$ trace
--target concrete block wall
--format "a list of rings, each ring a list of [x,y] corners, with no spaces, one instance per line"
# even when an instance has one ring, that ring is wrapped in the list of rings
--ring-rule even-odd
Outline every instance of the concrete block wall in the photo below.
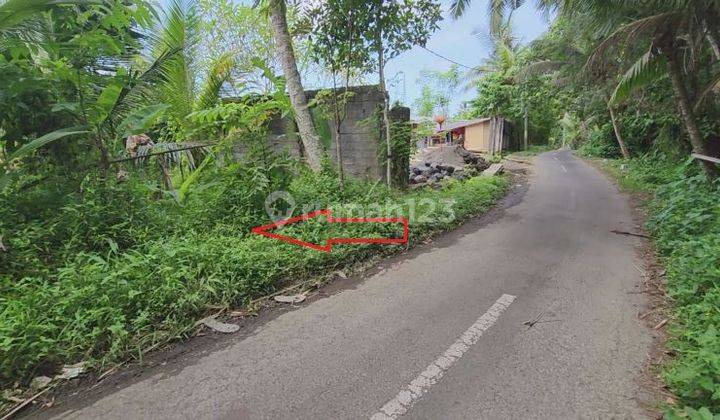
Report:
[[[357,86],[349,88],[355,93],[348,102],[347,109],[347,114],[340,128],[343,165],[346,174],[356,177],[374,180],[384,179],[385,171],[381,166],[380,141],[378,137],[380,124],[380,115],[379,111],[382,101],[382,94],[377,85],[370,86]],[[302,150],[298,135],[294,129],[294,121],[288,118],[282,119],[278,116],[269,123],[268,143],[273,151],[288,151],[292,156],[302,157]],[[332,161],[336,162],[336,143],[333,122],[328,121],[328,130],[331,134],[332,138],[329,145],[328,154]],[[237,144],[233,153],[237,160],[241,157],[245,149],[243,145]],[[405,120],[409,120],[409,110],[393,116]],[[306,91],[309,101],[316,96],[317,90]]]

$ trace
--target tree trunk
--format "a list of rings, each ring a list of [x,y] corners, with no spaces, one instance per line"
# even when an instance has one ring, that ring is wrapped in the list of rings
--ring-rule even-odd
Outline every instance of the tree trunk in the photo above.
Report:
[[[711,47],[712,50],[714,54],[716,60],[720,60],[720,45],[719,45],[717,40],[712,33],[706,33],[706,38]]]
[[[286,7],[285,0],[270,0],[269,4],[271,25],[287,84],[288,91],[295,116],[296,121],[308,164],[315,171],[320,170],[321,164],[322,148],[314,126],[312,117],[308,108],[307,99],[301,81],[286,20]]]
[[[714,13],[711,13],[702,20],[702,27],[706,34],[706,39],[710,46],[716,60],[720,60],[720,46],[718,42],[718,33],[716,29],[716,25],[717,19]]]
[[[523,142],[524,150],[528,150],[528,111],[527,104],[525,104],[524,109],[524,131]]]
[[[99,134],[95,133],[93,136],[94,142],[98,150],[100,155],[100,159],[99,166],[103,173],[106,173],[109,169],[110,165],[109,160],[109,154],[107,148]],[[95,129],[98,131],[99,133],[99,129]]]
[[[336,148],[336,155],[338,166],[339,176],[340,190],[344,192],[344,173],[340,138],[341,134],[340,129],[340,123],[336,122],[335,128]]]
[[[708,155],[704,139],[701,133],[689,99],[689,96],[683,81],[680,67],[677,60],[676,51],[672,45],[663,48],[668,62],[668,70],[680,113],[686,129],[694,152],[699,154]],[[715,179],[718,175],[718,171],[713,163],[705,161],[700,161],[700,164],[709,179]]]
[[[393,184],[391,178],[392,172],[391,168],[392,162],[392,152],[390,130],[389,107],[389,96],[386,89],[384,70],[385,65],[384,60],[384,51],[382,39],[382,1],[378,1],[376,14],[377,34],[376,44],[377,42],[379,87],[383,96],[382,113],[384,133],[386,144],[386,174],[387,184],[389,187]]]
[[[384,76],[384,64],[379,64],[379,70],[380,90],[382,91],[383,97],[382,112],[384,132],[386,143],[386,169],[387,185],[391,187],[392,181],[391,177],[392,173],[391,167],[392,165],[392,156],[391,135],[389,113],[389,96],[386,90]],[[382,57],[379,61],[382,63]]]
[[[613,108],[608,102],[607,107],[611,116],[611,120],[615,136],[619,145],[624,159],[630,159],[630,154],[627,147],[625,142],[621,134]]]
[[[340,190],[344,192],[344,175],[342,155],[341,144],[341,125],[344,119],[341,115],[340,110],[340,105],[338,102],[338,96],[339,92],[336,81],[336,72],[333,70],[333,106],[334,122],[335,134],[336,156],[339,173]],[[345,94],[347,94],[348,88],[348,82],[346,78],[345,87]],[[344,106],[347,100],[346,95],[343,96]]]

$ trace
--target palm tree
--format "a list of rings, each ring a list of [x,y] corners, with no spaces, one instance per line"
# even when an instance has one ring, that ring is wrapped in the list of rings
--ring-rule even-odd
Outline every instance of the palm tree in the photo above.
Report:
[[[211,108],[219,103],[223,85],[230,80],[231,71],[235,63],[234,57],[230,54],[223,54],[211,61],[206,69],[201,69],[195,60],[198,54],[200,23],[195,4],[182,0],[173,0],[163,12],[163,16],[150,36],[152,43],[151,49],[152,53],[148,64],[169,53],[175,52],[165,60],[159,68],[160,81],[151,87],[149,95],[153,101],[168,104],[166,118],[180,131],[175,134],[186,138],[194,127],[188,126],[188,116],[195,111]],[[198,86],[200,79],[203,83]]]
[[[601,66],[601,59],[608,49],[620,47],[628,55],[638,54],[632,46],[650,43],[649,47],[643,51],[621,78],[610,100],[612,105],[628,97],[632,91],[665,75],[669,76],[681,119],[685,126],[694,153],[708,155],[706,140],[700,130],[695,110],[686,79],[692,79],[699,73],[696,68],[697,62],[692,62],[702,48],[704,39],[713,47],[714,34],[706,30],[715,27],[715,21],[709,21],[720,14],[720,10],[714,2],[703,2],[691,0],[668,2],[657,0],[648,2],[628,1],[586,0],[582,2],[570,0],[565,0],[564,11],[569,14],[588,13],[596,19],[597,26],[606,25],[608,21],[624,19],[630,20],[611,33],[596,49],[587,62],[589,69]],[[718,171],[712,162],[701,161],[701,165],[707,176],[712,179],[718,177]],[[717,85],[717,77],[712,77],[711,87]],[[691,60],[686,66],[682,59]],[[635,13],[644,13],[638,17]],[[682,54],[687,50],[691,54]],[[692,73],[686,77],[685,72]]]
[[[484,75],[488,73],[495,73],[499,74],[510,83],[512,83],[513,73],[516,69],[515,67],[518,62],[520,52],[522,50],[513,31],[510,19],[499,24],[495,29],[484,35],[491,49],[491,53],[489,57],[483,61],[480,65],[468,71],[465,78],[467,81],[465,88],[468,89],[476,86],[478,80]],[[481,32],[474,35],[482,36]]]
[[[78,97],[76,117],[78,126],[59,129],[48,133],[26,143],[8,156],[5,163],[28,154],[55,141],[71,135],[88,134],[99,151],[101,168],[107,169],[109,165],[109,152],[103,137],[112,137],[115,133],[115,127],[126,116],[135,95],[131,94],[146,83],[156,74],[160,64],[173,53],[162,55],[145,67],[145,71],[140,71],[133,66],[133,56],[137,52],[135,40],[131,36],[123,40],[124,53],[104,57],[101,61],[97,56],[90,62],[73,62],[75,77],[71,77]],[[79,46],[67,41],[58,41],[59,35],[73,35],[66,29],[55,25],[52,14],[42,12],[51,12],[58,7],[75,4],[94,6],[98,12],[110,14],[112,10],[102,6],[102,1],[84,0],[0,0],[0,53],[15,42],[31,45],[34,50],[43,52],[37,55],[56,59],[81,55]],[[56,47],[59,43],[63,48],[47,48],[48,44]],[[74,30],[88,30],[78,25]]]
[[[312,117],[308,108],[308,103],[297,66],[291,38],[287,23],[285,0],[269,0],[268,4],[271,23],[281,62],[286,81],[289,94],[299,132],[305,151],[307,161],[310,167],[317,172],[321,167],[322,148],[314,126]]]
[[[506,21],[510,20],[512,13],[524,4],[526,0],[489,0],[488,7],[488,15],[490,19],[490,27],[492,32],[501,27]],[[450,7],[450,14],[455,19],[462,17],[465,13],[473,0],[452,0]],[[558,0],[536,0],[535,2],[537,7],[542,10],[548,11],[556,8]]]
[[[540,59],[525,65],[516,74],[516,79],[520,81],[532,76],[543,74],[553,74],[555,85],[565,85],[571,80],[587,81],[591,75],[582,71],[592,50],[588,48],[588,40],[574,28],[584,28],[590,25],[586,16],[578,16],[573,19],[573,25],[567,25],[567,18],[562,16],[554,23],[564,29],[570,29],[570,34],[563,30],[562,50],[554,53],[555,58],[561,57],[562,61],[558,60]],[[608,73],[616,74],[614,66],[611,71],[607,71],[602,75],[595,75],[592,81],[595,88],[583,93],[585,98],[595,103],[601,102],[606,108],[610,117],[614,134],[624,159],[630,159],[629,149],[622,135],[614,104],[610,100],[611,91],[613,86],[609,86],[607,81]],[[579,127],[586,127],[587,121],[580,120]]]

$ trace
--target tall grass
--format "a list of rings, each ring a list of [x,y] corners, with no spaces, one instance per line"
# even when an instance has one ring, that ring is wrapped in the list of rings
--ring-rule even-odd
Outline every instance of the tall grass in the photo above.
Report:
[[[169,198],[158,199],[157,191],[135,179],[124,184],[87,178],[78,192],[61,191],[33,214],[28,205],[39,202],[35,198],[11,202],[12,197],[4,197],[3,230],[8,252],[2,256],[3,269],[0,280],[0,376],[3,383],[56,372],[62,364],[83,361],[98,366],[136,354],[165,341],[190,335],[198,319],[222,307],[239,307],[254,298],[271,293],[290,279],[310,278],[381,252],[396,252],[397,246],[358,245],[337,246],[330,255],[250,234],[250,227],[269,222],[263,210],[263,199],[273,190],[288,190],[297,201],[296,215],[303,206],[320,205],[340,209],[347,203],[366,205],[371,212],[384,213],[391,207],[409,218],[412,208],[406,203],[454,202],[452,219],[443,205],[422,206],[426,223],[413,219],[409,236],[413,243],[438,230],[447,229],[467,217],[485,210],[506,190],[505,178],[475,178],[462,182],[449,182],[441,189],[402,193],[391,191],[380,184],[350,180],[342,191],[331,168],[319,174],[307,173],[277,160],[273,165],[239,164],[217,169],[182,207]],[[349,236],[379,234],[366,225],[349,225],[342,234]],[[321,230],[296,228],[306,239],[320,241],[324,238]]]

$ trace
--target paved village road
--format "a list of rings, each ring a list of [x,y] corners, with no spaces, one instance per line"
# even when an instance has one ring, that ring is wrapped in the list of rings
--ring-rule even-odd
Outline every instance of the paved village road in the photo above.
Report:
[[[178,366],[167,366],[82,404],[59,400],[51,411],[32,414],[42,417],[137,419],[178,418],[199,419],[272,418],[315,419],[375,418],[482,419],[515,418],[637,418],[646,415],[635,400],[641,392],[637,383],[651,341],[650,334],[635,317],[644,304],[642,295],[634,294],[640,275],[633,265],[639,239],[610,233],[612,229],[632,230],[634,225],[626,198],[599,172],[566,151],[544,153],[536,159],[527,193],[519,203],[506,209],[501,217],[485,226],[467,227],[403,258],[382,262],[386,269],[360,280],[351,288],[284,313],[260,325],[256,331]],[[524,321],[539,320],[530,329]]]

